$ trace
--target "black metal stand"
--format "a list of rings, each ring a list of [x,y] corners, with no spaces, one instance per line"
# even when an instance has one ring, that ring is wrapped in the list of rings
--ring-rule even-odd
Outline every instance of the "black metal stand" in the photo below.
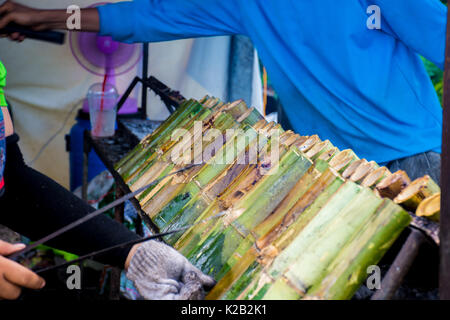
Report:
[[[141,102],[141,106],[138,110],[138,117],[142,119],[147,119],[147,90],[151,89],[159,96],[170,113],[173,113],[180,103],[186,99],[177,91],[172,90],[153,76],[148,77],[148,43],[143,44],[143,45],[143,58],[142,77],[136,76],[132,81],[119,101],[117,108],[120,109],[132,91],[138,83],[142,83]]]

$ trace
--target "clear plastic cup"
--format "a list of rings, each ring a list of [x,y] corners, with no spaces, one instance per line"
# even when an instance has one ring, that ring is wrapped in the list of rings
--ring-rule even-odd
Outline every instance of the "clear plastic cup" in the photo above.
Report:
[[[118,97],[119,96],[114,86],[108,83],[95,83],[89,88],[87,96],[89,106],[89,110],[91,126],[91,135],[95,137],[109,137],[114,135],[115,130]]]
[[[3,176],[6,158],[6,151],[5,136],[5,132],[3,116],[2,110],[0,108],[0,196],[2,195],[3,191],[3,183],[4,185]]]

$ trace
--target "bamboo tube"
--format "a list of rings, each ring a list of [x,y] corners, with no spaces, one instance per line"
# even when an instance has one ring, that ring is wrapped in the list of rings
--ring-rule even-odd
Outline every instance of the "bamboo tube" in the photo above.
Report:
[[[296,208],[298,210],[291,211],[301,198],[306,197],[311,194],[318,195],[320,191],[315,191],[312,186],[317,187],[321,184],[315,182],[320,179],[320,174],[312,165],[306,173],[302,176],[284,199],[274,210],[271,215],[253,230],[253,234],[258,237],[269,236],[267,235],[276,229],[278,230],[272,235],[276,238],[276,234],[280,232],[279,228],[287,228],[296,218],[300,214],[298,205]],[[260,240],[259,247],[261,248],[265,247]],[[273,238],[267,239],[264,241],[271,242]],[[321,191],[327,186],[323,183]]]
[[[274,259],[274,256],[278,254],[277,250],[270,246],[262,249],[252,244],[254,242],[251,233],[241,244],[218,275],[217,276],[218,283],[213,289],[207,299],[234,299],[245,294],[246,289],[254,279],[251,279],[259,274],[268,263]],[[230,260],[235,260],[231,262]]]
[[[201,188],[205,187],[210,181],[218,176],[224,170],[231,165],[236,157],[244,150],[245,150],[250,143],[257,138],[257,133],[253,128],[249,127],[245,130],[244,134],[240,134],[239,132],[235,132],[231,140],[226,143],[212,159],[206,164],[201,169],[194,179]]]
[[[174,197],[167,201],[167,198],[157,198],[158,200],[160,199],[162,204],[164,205],[158,213],[153,210],[151,211],[147,210],[146,212],[149,216],[153,218],[154,223],[161,229],[165,228],[169,222],[194,196],[200,192],[200,188],[193,183],[189,183],[182,185],[180,192],[178,188],[176,188],[176,192],[173,193]],[[156,201],[152,202],[155,203]]]
[[[298,152],[296,147],[292,147],[280,160],[279,166],[271,171],[265,176],[261,180],[255,187],[262,187],[265,191],[264,193],[267,199],[261,199],[259,194],[256,192],[249,193],[246,197],[245,202],[254,202],[253,206],[240,214],[238,218],[231,223],[239,225],[239,228],[243,227],[248,230],[252,230],[268,216],[289,193],[291,189],[295,186],[297,182],[307,171],[312,166],[312,162]],[[240,207],[236,206],[236,211],[240,211]],[[262,202],[268,202],[263,207]],[[267,215],[262,213],[267,211]],[[262,206],[262,208],[257,208]]]
[[[313,162],[314,161],[321,155],[329,151],[334,148],[334,147],[329,140],[325,140],[325,141],[318,143],[312,147],[309,151],[306,152],[306,156],[310,158]]]
[[[255,236],[259,236],[266,233],[277,224],[280,224],[283,217],[296,202],[306,191],[318,174],[311,166],[300,179],[297,179],[296,185],[289,190],[288,193],[267,218],[263,219],[262,212],[258,211],[259,215],[261,216],[259,220],[263,222],[255,221],[254,217],[255,215],[250,212],[244,213],[235,221],[233,226],[240,230],[242,234],[247,234],[247,236],[226,263],[224,267],[219,273],[217,280],[221,277],[220,273],[224,271],[224,269],[230,269],[255,242]],[[250,224],[246,223],[245,214],[253,220]],[[282,197],[285,192],[281,194],[278,191],[278,195]],[[252,232],[244,231],[242,230],[249,230]]]
[[[342,178],[332,169],[330,168],[323,173],[308,187],[309,183],[306,182],[309,176],[305,174],[305,180],[302,181],[307,189],[295,204],[291,207],[287,213],[283,215],[283,219],[273,224],[270,222],[265,224],[261,224],[255,231],[260,237],[257,242],[258,248],[264,248],[271,244],[273,244],[281,250],[285,247],[284,243],[289,243],[309,222],[326,202],[340,187],[343,183]],[[284,213],[283,207],[281,212]],[[300,195],[302,191],[300,188]]]
[[[188,229],[177,241],[174,245],[174,248],[178,250],[182,255],[187,256],[197,247],[199,243],[203,242],[206,237],[216,225],[217,223],[221,223],[223,219],[220,218],[215,220],[210,220],[200,224],[196,224],[196,225]],[[221,207],[218,201],[214,200],[200,215],[195,222],[196,223],[224,211],[224,208]]]
[[[157,214],[165,207],[169,204],[169,202],[182,192],[184,187],[186,187],[186,183],[175,183],[173,178],[168,180],[164,183],[159,190],[152,189],[152,194],[147,195],[152,197],[151,201],[144,203],[142,206],[143,211],[151,218],[154,219]],[[165,192],[161,192],[162,189]]]
[[[325,179],[330,179],[320,194],[315,194],[316,192],[312,189],[307,196],[301,199],[291,210],[287,215],[293,215],[291,219],[298,217],[295,221],[290,224],[287,228],[283,227],[275,232],[279,234],[271,243],[278,251],[284,250],[304,229],[311,221],[330,200],[336,193],[345,192],[341,190],[343,182],[342,178],[331,175]],[[258,245],[269,245],[267,240],[263,243],[264,238],[258,239]],[[320,187],[321,181],[318,185],[314,185],[313,188]]]
[[[234,119],[237,119],[247,112],[249,109],[244,101],[245,100],[240,99],[233,102],[225,109],[228,113],[232,115]]]
[[[171,229],[181,227],[194,222],[208,206],[212,201],[221,192],[238,176],[247,165],[245,164],[239,164],[236,159],[231,167],[225,170],[220,176],[213,180],[196,195],[172,218],[168,224]],[[174,234],[164,238],[170,244],[174,244],[181,236],[181,234]],[[254,139],[242,153],[248,154],[248,148],[259,148],[263,147]]]
[[[262,120],[264,120],[265,121],[263,116],[253,107],[252,107],[238,118],[237,119],[238,122],[241,123],[247,124],[253,126],[255,130],[257,129],[255,126],[257,124]]]
[[[254,129],[258,131],[259,134],[261,130],[267,125],[267,121],[264,118],[256,122],[253,126]]]
[[[430,176],[426,175],[426,176],[416,179],[405,188],[394,198],[394,202],[401,205],[408,210],[414,212],[419,204],[426,198],[440,192],[440,187],[432,180]]]
[[[322,193],[327,188],[329,193],[332,190],[337,190],[337,182],[340,186],[342,180],[331,169],[317,180],[318,173],[312,166],[302,178],[298,181],[296,185],[277,207],[270,216],[257,226],[240,246],[226,263],[217,276],[217,280],[221,279],[224,275],[227,277],[228,286],[235,285],[232,283],[239,280],[235,278],[227,273],[229,271],[238,278],[239,272],[234,270],[234,268],[240,269],[242,263],[241,258],[254,242],[253,235],[260,238],[253,249],[264,250],[284,231],[285,231],[305,208],[309,204],[321,194],[324,200],[328,192]],[[300,227],[295,230],[290,229],[289,236],[295,236],[295,232],[299,231]],[[292,208],[297,199],[303,199],[294,210]],[[319,198],[316,202],[318,209],[321,201]],[[268,264],[267,259],[262,259],[264,264]],[[278,252],[276,248],[270,252]],[[335,182],[335,185],[333,189],[333,182]]]
[[[306,171],[311,165],[310,160],[296,152],[296,148],[291,148],[280,160],[278,168],[273,168],[274,172],[263,177],[245,197],[239,199],[237,203],[233,204],[233,208],[223,219],[222,223],[218,224],[206,238],[193,252],[189,253],[188,257],[197,267],[211,275],[216,275],[221,269],[242,241],[256,225],[266,218],[288,193],[298,180]]]
[[[149,138],[150,139],[145,140],[141,149],[131,160],[126,162],[123,166],[118,169],[118,172],[125,178],[129,175],[129,171],[133,170],[133,168],[138,167],[145,161],[149,154],[153,153],[157,148],[157,147],[163,143],[174,129],[183,127],[191,118],[196,116],[200,112],[205,109],[202,105],[192,101],[192,103],[188,105],[186,109],[177,116],[179,117],[174,117],[171,121],[167,121],[163,124],[159,126]]]
[[[239,299],[252,300],[261,300],[264,296],[270,287],[275,281],[259,266],[256,271],[259,274],[250,283],[247,288],[244,289],[238,297]]]
[[[286,132],[282,133],[279,140],[279,143],[285,145],[283,146],[289,147],[293,145],[298,140],[299,136],[300,135],[295,134],[291,134]]]
[[[164,154],[169,150],[175,145],[179,143],[179,139],[184,137],[186,130],[192,135],[197,128],[196,123],[200,122],[201,124],[200,129],[207,127],[209,123],[214,121],[214,117],[215,115],[211,109],[202,110],[182,126],[184,127],[177,128],[173,131],[168,133],[167,135],[161,142],[154,150],[154,154],[158,156]],[[133,176],[133,172],[128,172],[127,177]],[[141,170],[142,166],[136,168],[135,170]],[[184,139],[181,141],[184,142]],[[219,113],[220,115],[223,113]],[[127,178],[128,180],[131,178]],[[177,130],[182,129],[184,130]]]
[[[194,167],[184,172],[168,177],[164,179],[144,193],[139,198],[141,206],[147,214],[151,217],[153,217],[157,211],[163,209],[154,203],[165,203],[171,199],[179,192],[180,192],[198,171],[198,167],[196,168]],[[174,166],[173,170],[181,169],[181,167]]]
[[[141,152],[143,148],[145,148],[154,139],[158,136],[162,134],[163,131],[167,129],[167,127],[176,120],[180,121],[183,116],[183,112],[185,112],[189,107],[196,102],[192,99],[186,100],[180,104],[179,108],[177,108],[175,112],[170,115],[163,123],[150,134],[145,137],[140,143],[115,165],[115,169],[119,171],[124,164],[131,160],[135,157],[137,153]]]
[[[210,99],[209,95],[206,95],[200,99],[199,102],[199,103],[203,104],[209,99]]]
[[[208,185],[205,187],[203,192],[211,199],[216,197],[224,192],[226,188],[230,186],[235,180],[245,169],[249,168],[249,164],[253,164],[253,161],[261,161],[264,159],[267,149],[268,144],[272,142],[266,139],[261,139],[261,136],[260,136],[249,144],[244,153],[245,163],[240,163],[241,156],[239,156],[230,167]],[[256,150],[256,159],[252,160],[251,157],[252,150]]]
[[[433,221],[438,222],[440,221],[440,211],[441,197],[441,193],[439,192],[424,199],[419,205],[416,211],[416,215],[421,217],[425,217]]]
[[[232,254],[224,264],[220,271],[217,272],[215,277],[216,281],[219,281],[230,272],[233,274],[235,273],[235,267],[237,267],[237,264],[240,264],[242,259],[247,253],[250,250],[255,249],[254,245],[255,241],[255,236],[250,232],[239,244],[238,246]],[[228,276],[231,285],[234,280],[233,276],[230,277]]]
[[[411,183],[411,181],[405,171],[400,170],[388,176],[376,185],[376,189],[381,197],[386,197],[390,199],[394,199],[403,189]]]
[[[316,144],[321,142],[319,137],[317,136],[319,135],[313,135],[309,137],[302,143],[297,144],[297,145],[301,152],[305,152],[304,153],[311,149]]]
[[[331,160],[335,158],[334,157],[340,153],[339,149],[335,147],[326,152],[321,155],[314,161],[316,169],[320,172],[323,172],[329,168]]]
[[[336,147],[334,147],[320,155],[318,159],[329,162],[334,156],[340,152],[338,148]]]
[[[212,202],[209,198],[205,197],[203,193],[200,192],[196,195],[177,213],[174,216],[170,221],[166,223],[163,232],[176,229],[194,223],[201,213],[207,209]],[[178,241],[182,234],[180,233],[174,233],[163,238],[168,244],[173,245]]]
[[[254,277],[255,271],[260,265],[256,260],[259,253],[253,248],[249,249],[246,253],[240,260],[239,264],[236,264],[232,271],[227,272],[222,276],[218,282],[205,298],[206,300],[229,299],[236,299],[239,294],[246,288]]]
[[[175,166],[173,164],[161,162],[159,162],[151,168],[152,169],[145,173],[148,174],[148,179],[145,174],[141,179],[143,182],[142,186],[146,185],[152,181],[162,178],[167,175],[173,170]],[[157,185],[147,188],[148,189],[135,197],[140,201],[143,205],[147,196],[152,193],[155,188],[161,188],[158,184]],[[134,185],[130,186],[130,190],[133,191],[137,190],[137,186],[139,185],[140,181]],[[162,184],[165,184],[166,181],[162,181]],[[156,191],[159,189],[155,190]]]
[[[401,233],[404,228],[408,226],[411,220],[410,216],[400,207],[387,199],[384,199],[382,204],[374,215],[371,217],[371,221],[362,228],[351,242],[347,244],[331,264],[327,268],[327,275],[324,280],[312,287],[308,292],[308,297],[312,297],[322,299],[350,299],[367,276],[367,267],[371,265],[376,265],[384,254]]]
[[[187,196],[182,200],[187,202],[188,198],[196,193],[191,194],[192,190],[198,191],[199,190],[198,186],[192,186],[195,182],[191,183],[190,187],[186,185],[196,176],[199,175],[200,170],[204,168],[205,166],[201,167],[198,167],[198,169],[190,170],[189,175],[184,178],[178,179],[171,179],[172,183],[168,184],[167,185],[167,181],[163,181],[155,187],[155,191],[149,194],[141,203],[146,213],[153,217],[164,208],[160,207],[160,203],[161,204],[168,205],[173,198],[176,203],[181,200],[178,198],[174,199],[178,193],[182,192],[183,188],[187,188],[187,190],[184,194]],[[179,203],[176,207],[177,209],[183,203]],[[154,200],[155,193],[158,192],[157,196]],[[171,212],[174,208],[170,207]],[[155,205],[155,203],[159,204],[159,205]],[[220,148],[223,149],[224,147]]]
[[[172,145],[172,147],[167,149],[163,154],[158,157],[154,153],[151,161],[149,157],[148,163],[144,168],[140,169],[128,183],[131,190],[136,190],[158,177],[157,173],[166,168],[172,168],[175,166],[171,162],[171,157],[173,149],[177,147],[184,151],[183,143],[186,144],[183,140]],[[231,116],[227,114],[221,114],[221,116],[216,119],[215,125],[222,130],[233,126],[235,123]],[[206,154],[206,147],[205,152],[201,154],[202,160],[208,161],[211,155]],[[198,141],[189,139],[190,147],[192,149]],[[202,134],[193,132],[193,136],[202,139],[203,135]],[[210,143],[204,145],[207,147],[215,142],[211,139]],[[202,127],[203,132],[211,126],[207,125],[206,127]],[[145,205],[145,202],[149,200],[144,197],[142,205]],[[205,136],[206,141],[210,141],[207,133]],[[148,189],[145,194],[150,194],[151,189]],[[194,159],[194,163],[197,163],[198,159]],[[158,186],[153,187],[158,189]],[[163,166],[161,170],[161,166]]]
[[[273,143],[272,138],[264,147],[257,165],[251,165],[238,176],[220,196],[219,200],[223,208],[230,208],[238,199],[249,193],[256,183],[260,181],[271,167],[271,154],[269,153]],[[279,156],[282,157],[286,154],[287,150],[284,145],[280,145],[279,152]]]
[[[326,274],[326,268],[339,253],[341,249],[345,244],[349,243],[351,239],[370,219],[372,215],[382,203],[382,200],[374,195],[369,189],[362,189],[359,193],[336,217],[330,224],[320,230],[312,242],[306,241],[303,243],[310,243],[306,246],[298,242],[293,243],[293,248],[297,249],[300,254],[293,265],[291,265],[284,276],[301,292],[305,292],[312,286],[320,282]]]
[[[285,143],[287,140],[296,135],[293,131],[289,130],[288,130],[284,132],[279,136],[280,138],[280,143]]]
[[[361,184],[364,179],[366,176],[374,171],[379,168],[378,164],[373,161],[369,161],[371,162],[366,162],[361,164],[355,171],[350,178],[350,180],[359,184]]]
[[[297,300],[304,296],[304,292],[297,289],[295,285],[288,279],[284,277],[280,277],[271,285],[267,289],[263,296],[262,295],[261,300]]]
[[[368,174],[361,183],[361,186],[366,187],[373,188],[382,180],[387,176],[393,174],[385,167],[381,167]]]
[[[343,171],[342,176],[345,179],[349,179],[354,173],[358,168],[360,166],[367,162],[367,160],[365,159],[360,159],[358,160],[357,160],[352,163]]]
[[[316,159],[315,163],[315,167],[319,172],[323,172],[329,168],[330,168],[330,166],[328,162],[323,160],[319,158],[320,159]]]
[[[219,107],[217,108],[219,108],[223,106],[223,102],[219,101],[221,100],[215,97],[211,97],[208,99],[203,103],[204,107],[211,108]]]
[[[351,149],[347,149],[340,152],[330,160],[329,165],[333,168],[340,173],[343,173],[348,166],[354,161],[358,160],[358,158]]]
[[[192,181],[188,182],[185,188],[186,190],[168,202],[168,204],[156,215],[154,219],[159,222],[164,222],[164,225],[174,217],[195,195],[199,191],[204,188],[207,184],[218,176],[231,165],[233,161],[242,150],[246,148],[249,143],[256,138],[256,132],[250,127],[244,132],[246,133],[242,135],[237,132],[235,132],[232,139],[226,143],[212,159],[200,169],[198,173],[193,177]],[[230,150],[235,150],[238,152],[227,152]]]
[[[331,222],[347,204],[350,201],[360,192],[361,188],[357,185],[351,182],[346,182],[333,196],[326,204],[307,224],[294,240],[289,242],[289,245],[277,256],[268,270],[268,274],[275,279],[279,278],[285,271],[297,258],[298,253],[306,249],[321,232],[325,226],[331,223]]]
[[[203,132],[210,128],[215,128],[219,130],[221,127],[230,128],[234,122],[233,114],[240,113],[248,109],[243,101],[238,101],[228,105],[224,105],[215,109],[206,109],[201,112],[184,125],[183,129],[189,129],[191,132],[197,127],[193,125],[197,121],[202,121],[202,128]],[[163,154],[170,154],[170,152],[178,143],[178,136],[170,135],[171,141],[167,141],[169,135],[163,140],[164,147],[160,144],[163,153],[161,156],[167,160],[169,158]],[[145,162],[138,167],[135,167],[134,171],[145,172],[147,167],[153,164],[156,154],[152,154]],[[252,124],[257,121],[256,117],[248,118],[253,114],[244,112],[246,114],[241,116],[242,120],[251,125]],[[129,172],[121,175],[127,180],[133,179],[128,183],[131,184],[140,176],[133,178],[133,172]],[[213,99],[213,103],[211,105],[216,104],[217,99]],[[198,137],[202,138],[201,133]],[[194,140],[197,135],[194,134]],[[183,131],[179,131],[180,135]],[[146,167],[142,167],[144,164]]]
[[[275,124],[277,123],[273,121],[268,123],[267,124],[262,130],[263,130],[268,133],[271,130],[275,128],[277,124]]]
[[[234,121],[235,120],[230,119],[229,115],[224,115],[225,118],[231,120],[223,122],[223,126],[218,126],[222,129],[224,129],[231,126]],[[212,155],[208,154],[207,153],[207,149],[205,149],[202,156],[203,156],[203,160],[210,161],[215,161],[210,159]],[[151,202],[151,197],[149,196],[141,203],[141,205],[148,207]],[[189,170],[197,175],[198,175],[200,170],[206,170],[204,165],[203,167],[198,167],[191,170]],[[214,155],[215,157],[218,156],[222,156],[225,152],[226,144],[219,149],[218,155]],[[237,133],[232,137],[231,141],[233,141],[236,137]],[[240,125],[244,128],[247,127],[244,125]],[[154,216],[153,212],[149,215]],[[211,145],[216,142],[211,142],[210,145]],[[148,180],[151,177],[147,177]],[[194,141],[192,145],[195,143]],[[229,144],[233,142],[229,142]],[[159,186],[155,187],[156,188]]]
[[[300,138],[298,138],[298,139],[295,143],[296,146],[299,146],[306,142],[309,138],[309,136],[300,136]]]
[[[145,152],[140,156],[138,161],[133,164],[133,165],[123,169],[120,173],[125,182],[127,182],[133,179],[134,175],[141,171],[158,156],[158,149],[160,148],[168,142],[169,142],[169,146],[175,144],[183,132],[182,130],[178,130],[178,135],[172,135],[172,131],[168,132],[163,136],[159,139],[154,139],[159,143],[156,143],[152,146],[147,147]],[[190,130],[194,125],[195,121],[200,121],[204,119],[210,115],[212,111],[208,109],[203,108],[196,113],[192,113],[191,116],[185,119],[185,122],[181,123],[179,128]],[[162,151],[163,152],[168,149],[167,145]]]

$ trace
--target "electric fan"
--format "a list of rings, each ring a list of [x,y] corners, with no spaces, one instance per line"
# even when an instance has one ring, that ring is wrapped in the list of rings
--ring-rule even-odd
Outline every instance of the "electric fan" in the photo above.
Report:
[[[100,36],[96,33],[84,32],[71,32],[69,36],[70,47],[73,55],[77,61],[84,69],[93,74],[103,77],[103,82],[115,86],[115,78],[132,70],[139,61],[142,55],[142,46],[137,44],[127,44],[118,42],[107,36]],[[137,100],[129,96],[118,112],[120,114],[133,114],[137,112]],[[85,98],[83,106],[83,112],[89,112],[88,103]],[[91,6],[94,7],[105,3],[98,3]]]
[[[95,33],[83,32],[69,32],[69,42],[72,53],[77,62],[86,70],[92,74],[102,77],[103,84],[103,88],[110,87],[106,84],[116,87],[116,77],[131,71],[139,61],[142,55],[142,45],[134,45],[116,42],[109,37],[102,37]],[[83,172],[83,164],[84,132],[91,129],[89,118],[89,104],[85,98],[82,109],[77,113],[76,122],[66,137],[66,148],[70,155],[70,187],[72,191],[82,184]],[[96,153],[92,150],[89,154],[88,180],[92,179],[102,171],[106,169],[103,163],[98,157]],[[119,115],[127,115],[135,117],[138,112],[137,101],[133,97],[128,97],[118,112]],[[98,3],[91,6],[94,7],[105,3]]]

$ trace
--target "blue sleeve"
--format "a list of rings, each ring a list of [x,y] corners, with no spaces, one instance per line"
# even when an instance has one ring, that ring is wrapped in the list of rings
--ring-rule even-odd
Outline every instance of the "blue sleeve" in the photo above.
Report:
[[[416,52],[434,63],[442,69],[444,68],[447,14],[447,8],[438,0],[371,0],[366,3],[380,6],[382,21],[388,24],[395,36],[407,46]]]
[[[240,15],[237,0],[136,0],[111,4],[98,7],[100,22],[100,34],[111,36],[117,41],[128,42],[154,42],[196,37],[238,34],[242,33]]]

